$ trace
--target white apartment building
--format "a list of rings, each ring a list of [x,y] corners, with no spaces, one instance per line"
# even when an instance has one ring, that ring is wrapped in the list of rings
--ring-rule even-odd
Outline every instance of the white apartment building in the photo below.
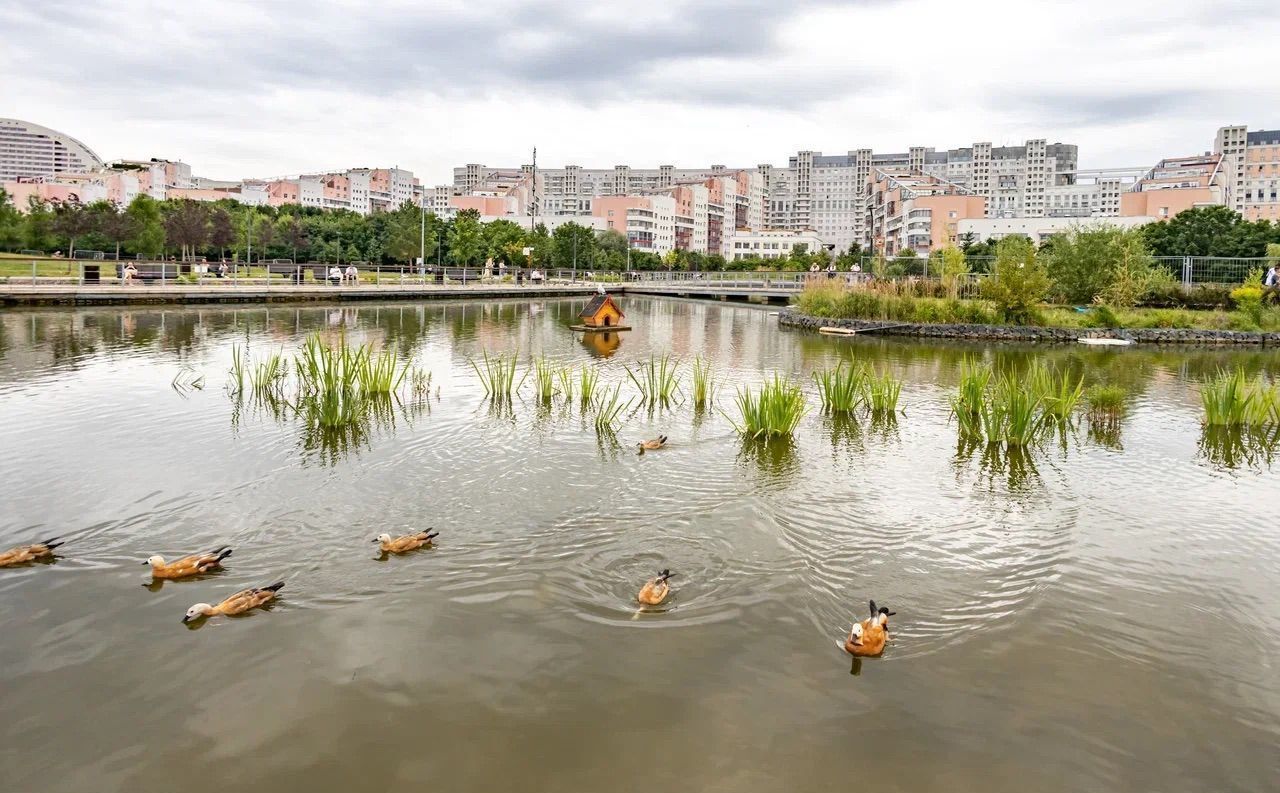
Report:
[[[751,258],[774,259],[788,257],[798,245],[805,253],[817,251],[822,248],[824,241],[815,233],[810,231],[763,230],[759,231],[738,231],[725,238],[725,259],[736,260]]]
[[[1053,236],[1081,228],[1102,227],[1127,229],[1141,226],[1159,220],[1155,217],[1139,216],[1130,217],[1109,216],[1091,218],[1069,217],[1016,218],[982,218],[962,219],[958,221],[959,235],[974,234],[974,242],[984,242],[1001,239],[1008,236],[1024,236],[1039,244]]]
[[[69,135],[32,123],[10,118],[0,118],[0,181],[53,176],[60,173],[83,173],[103,168],[103,161],[85,145]]]
[[[1280,220],[1280,130],[1260,130],[1251,132],[1243,125],[1222,127],[1218,130],[1215,141],[1215,152],[1225,157],[1224,166],[1228,172],[1232,207],[1250,220]]]

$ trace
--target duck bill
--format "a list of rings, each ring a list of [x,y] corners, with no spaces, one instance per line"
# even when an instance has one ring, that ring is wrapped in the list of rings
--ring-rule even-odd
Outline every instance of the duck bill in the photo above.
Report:
[[[185,616],[181,619],[181,623],[185,625],[189,623],[190,619],[190,618],[184,615]]]

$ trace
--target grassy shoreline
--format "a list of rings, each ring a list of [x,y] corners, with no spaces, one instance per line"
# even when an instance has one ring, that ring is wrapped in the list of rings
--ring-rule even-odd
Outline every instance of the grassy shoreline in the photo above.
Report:
[[[1227,330],[1251,332],[1280,331],[1280,309],[1268,308],[1256,319],[1243,312],[1218,309],[1156,308],[1111,309],[1105,306],[1084,307],[1042,305],[1033,314],[1029,323],[1006,322],[992,302],[983,299],[925,297],[908,294],[894,283],[853,287],[837,283],[809,285],[791,300],[791,307],[804,315],[827,319],[876,320],[922,324],[954,324],[1077,329],[1100,328],[1150,329]]]

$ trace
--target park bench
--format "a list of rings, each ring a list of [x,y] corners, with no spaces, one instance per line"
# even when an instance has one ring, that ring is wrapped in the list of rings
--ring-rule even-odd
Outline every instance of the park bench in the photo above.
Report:
[[[145,283],[151,283],[155,281],[174,281],[180,275],[190,271],[190,264],[156,262],[132,262],[137,272],[135,280]],[[123,281],[124,276],[124,269],[127,263],[117,263],[115,267],[117,279]]]

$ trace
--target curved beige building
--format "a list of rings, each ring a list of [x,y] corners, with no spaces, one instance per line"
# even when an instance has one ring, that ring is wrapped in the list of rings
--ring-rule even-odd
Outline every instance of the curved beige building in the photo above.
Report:
[[[102,168],[104,163],[92,150],[71,136],[36,124],[16,119],[0,118],[0,181],[34,177],[49,177],[59,173],[79,173]]]

